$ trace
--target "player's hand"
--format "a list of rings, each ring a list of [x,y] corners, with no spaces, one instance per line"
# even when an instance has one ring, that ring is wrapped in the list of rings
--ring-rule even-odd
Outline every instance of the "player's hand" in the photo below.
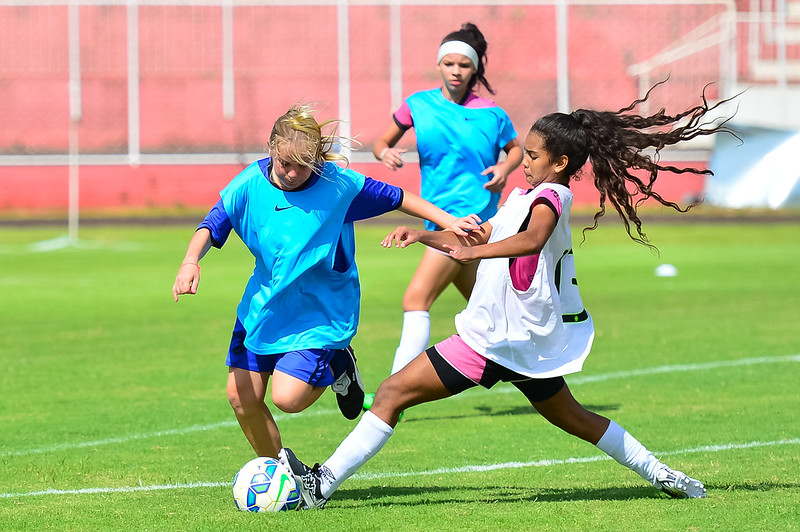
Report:
[[[420,231],[404,226],[399,226],[385,237],[380,244],[386,248],[392,247],[393,243],[397,247],[403,248],[413,243],[418,241],[421,233]]]
[[[172,289],[174,299],[177,303],[179,295],[188,294],[192,295],[196,294],[200,278],[200,268],[198,264],[194,263],[183,263],[180,267]]]
[[[452,246],[447,244],[443,244],[443,248],[447,251],[450,257],[459,262],[464,263],[472,262],[478,258],[474,248],[470,246]]]
[[[481,221],[480,217],[476,214],[470,214],[468,216],[456,219],[447,229],[459,236],[467,236],[472,231],[477,231],[481,229],[480,225]]]
[[[384,166],[393,171],[403,167],[404,165],[403,154],[407,152],[407,149],[389,147],[383,150],[380,160]]]
[[[507,183],[508,173],[502,164],[498,164],[489,167],[484,170],[481,175],[487,175],[492,174],[492,178],[488,182],[483,185],[483,188],[489,190],[490,192],[497,193],[501,192]]]

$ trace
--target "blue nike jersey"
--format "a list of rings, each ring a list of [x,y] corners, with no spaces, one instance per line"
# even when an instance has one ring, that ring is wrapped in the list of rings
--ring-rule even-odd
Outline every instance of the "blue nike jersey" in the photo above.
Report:
[[[496,212],[501,195],[483,188],[492,176],[480,174],[487,168],[497,164],[501,150],[517,136],[512,123],[506,112],[500,107],[471,108],[459,105],[444,98],[440,88],[411,94],[406,100],[412,114],[420,161],[421,181],[421,196],[454,216],[462,217],[472,213],[481,213],[485,220]],[[436,226],[431,222],[426,222],[426,228],[432,230]]]
[[[360,289],[355,261],[355,242],[352,221],[378,215],[396,208],[402,201],[402,190],[371,179],[366,187],[367,178],[359,173],[327,162],[302,190],[284,191],[274,186],[268,179],[269,162],[269,158],[251,164],[220,193],[221,199],[199,226],[210,229],[213,245],[222,246],[232,228],[255,257],[255,267],[237,309],[237,315],[247,332],[244,345],[256,354],[270,354],[310,348],[345,348],[356,332],[359,317]]]

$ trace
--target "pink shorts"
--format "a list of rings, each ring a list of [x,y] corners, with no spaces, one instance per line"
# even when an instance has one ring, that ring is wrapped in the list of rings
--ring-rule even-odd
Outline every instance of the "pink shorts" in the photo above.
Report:
[[[453,335],[435,345],[437,351],[446,361],[463,375],[475,383],[479,385],[484,374],[488,360],[468,346],[459,335]]]
[[[468,346],[458,335],[453,335],[425,351],[440,379],[447,390],[454,395],[478,385],[489,388],[501,381],[510,383],[520,390],[531,403],[547,400],[560,391],[565,384],[563,377],[557,377],[538,379],[519,374],[481,355]]]

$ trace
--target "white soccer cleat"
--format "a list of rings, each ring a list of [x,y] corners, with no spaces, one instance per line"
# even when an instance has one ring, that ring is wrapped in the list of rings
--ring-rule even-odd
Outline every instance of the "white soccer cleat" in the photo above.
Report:
[[[682,472],[664,466],[656,472],[656,479],[653,485],[671,497],[676,498],[706,498],[706,488],[700,481],[693,479]]]

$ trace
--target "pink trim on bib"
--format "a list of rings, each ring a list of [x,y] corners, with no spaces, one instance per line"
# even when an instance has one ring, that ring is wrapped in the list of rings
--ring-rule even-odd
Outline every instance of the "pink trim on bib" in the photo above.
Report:
[[[512,285],[516,290],[525,291],[530,287],[533,279],[537,270],[539,259],[539,254],[514,258],[509,269]],[[538,203],[542,203],[546,202],[552,205],[560,218],[562,211],[562,205],[561,200],[557,193],[552,189],[546,188],[538,193],[532,204],[531,209]]]
[[[466,108],[474,109],[496,107],[496,103],[492,100],[478,96],[474,93],[470,93],[461,105]],[[394,119],[405,128],[409,128],[413,127],[414,123],[410,108],[406,100],[404,101],[399,109],[394,114]]]

